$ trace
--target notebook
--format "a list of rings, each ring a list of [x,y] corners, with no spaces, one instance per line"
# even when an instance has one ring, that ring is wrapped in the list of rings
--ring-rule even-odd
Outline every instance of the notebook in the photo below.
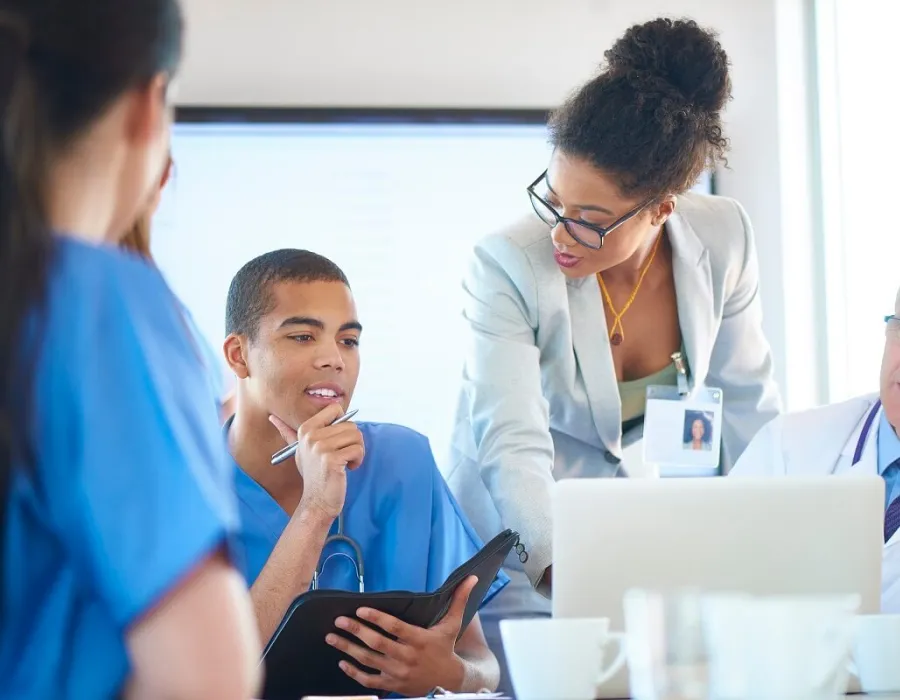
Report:
[[[428,628],[440,621],[448,611],[456,587],[471,575],[478,576],[478,582],[469,599],[462,621],[461,635],[477,612],[510,551],[518,544],[519,534],[507,529],[488,543],[471,559],[453,572],[441,587],[432,593],[416,593],[401,591],[362,593],[337,590],[317,590],[306,592],[295,599],[263,652],[265,668],[265,684],[262,700],[296,700],[305,696],[383,696],[388,694],[365,688],[344,674],[338,666],[339,660],[351,660],[346,655],[325,643],[325,637],[330,633],[340,634],[356,640],[334,626],[334,621],[341,616],[355,618],[357,608],[368,607],[382,611],[412,625]],[[364,667],[364,671],[375,672]]]

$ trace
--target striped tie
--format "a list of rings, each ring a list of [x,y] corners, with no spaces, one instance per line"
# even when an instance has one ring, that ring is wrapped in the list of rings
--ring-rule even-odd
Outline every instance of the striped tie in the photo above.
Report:
[[[895,498],[890,504],[885,513],[884,528],[884,542],[888,542],[900,526],[900,498]]]

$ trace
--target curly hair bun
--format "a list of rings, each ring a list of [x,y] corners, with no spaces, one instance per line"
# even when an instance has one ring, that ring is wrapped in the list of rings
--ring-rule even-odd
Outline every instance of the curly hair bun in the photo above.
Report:
[[[677,20],[659,18],[642,24],[633,26],[604,54],[609,74],[626,79],[637,93],[663,93],[671,99],[695,110],[711,113],[720,112],[730,96],[729,60],[714,32],[701,28],[694,20]]]

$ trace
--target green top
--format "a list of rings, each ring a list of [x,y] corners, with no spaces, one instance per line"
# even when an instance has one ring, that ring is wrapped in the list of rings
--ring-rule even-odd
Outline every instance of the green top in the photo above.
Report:
[[[674,363],[669,363],[665,368],[649,376],[633,380],[618,382],[618,387],[621,401],[622,421],[624,423],[644,415],[646,404],[646,390],[649,385],[677,386],[677,373]]]

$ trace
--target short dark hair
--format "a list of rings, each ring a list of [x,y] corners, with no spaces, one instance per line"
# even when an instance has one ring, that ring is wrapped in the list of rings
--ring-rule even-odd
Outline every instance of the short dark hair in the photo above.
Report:
[[[720,112],[731,95],[728,57],[713,32],[699,27],[695,21],[659,18],[643,24],[632,26],[605,54],[606,69],[581,88],[560,108],[550,116],[550,143],[564,153],[581,158],[617,178],[620,189],[626,196],[654,197],[681,193],[691,188],[706,169],[725,159],[728,141],[723,135]]]
[[[245,264],[236,274],[229,287],[226,308],[226,334],[241,334],[255,340],[262,317],[272,310],[274,303],[272,291],[273,284],[284,282],[339,282],[349,287],[349,283],[343,271],[331,260],[311,251],[295,249],[280,249],[262,255]]]

